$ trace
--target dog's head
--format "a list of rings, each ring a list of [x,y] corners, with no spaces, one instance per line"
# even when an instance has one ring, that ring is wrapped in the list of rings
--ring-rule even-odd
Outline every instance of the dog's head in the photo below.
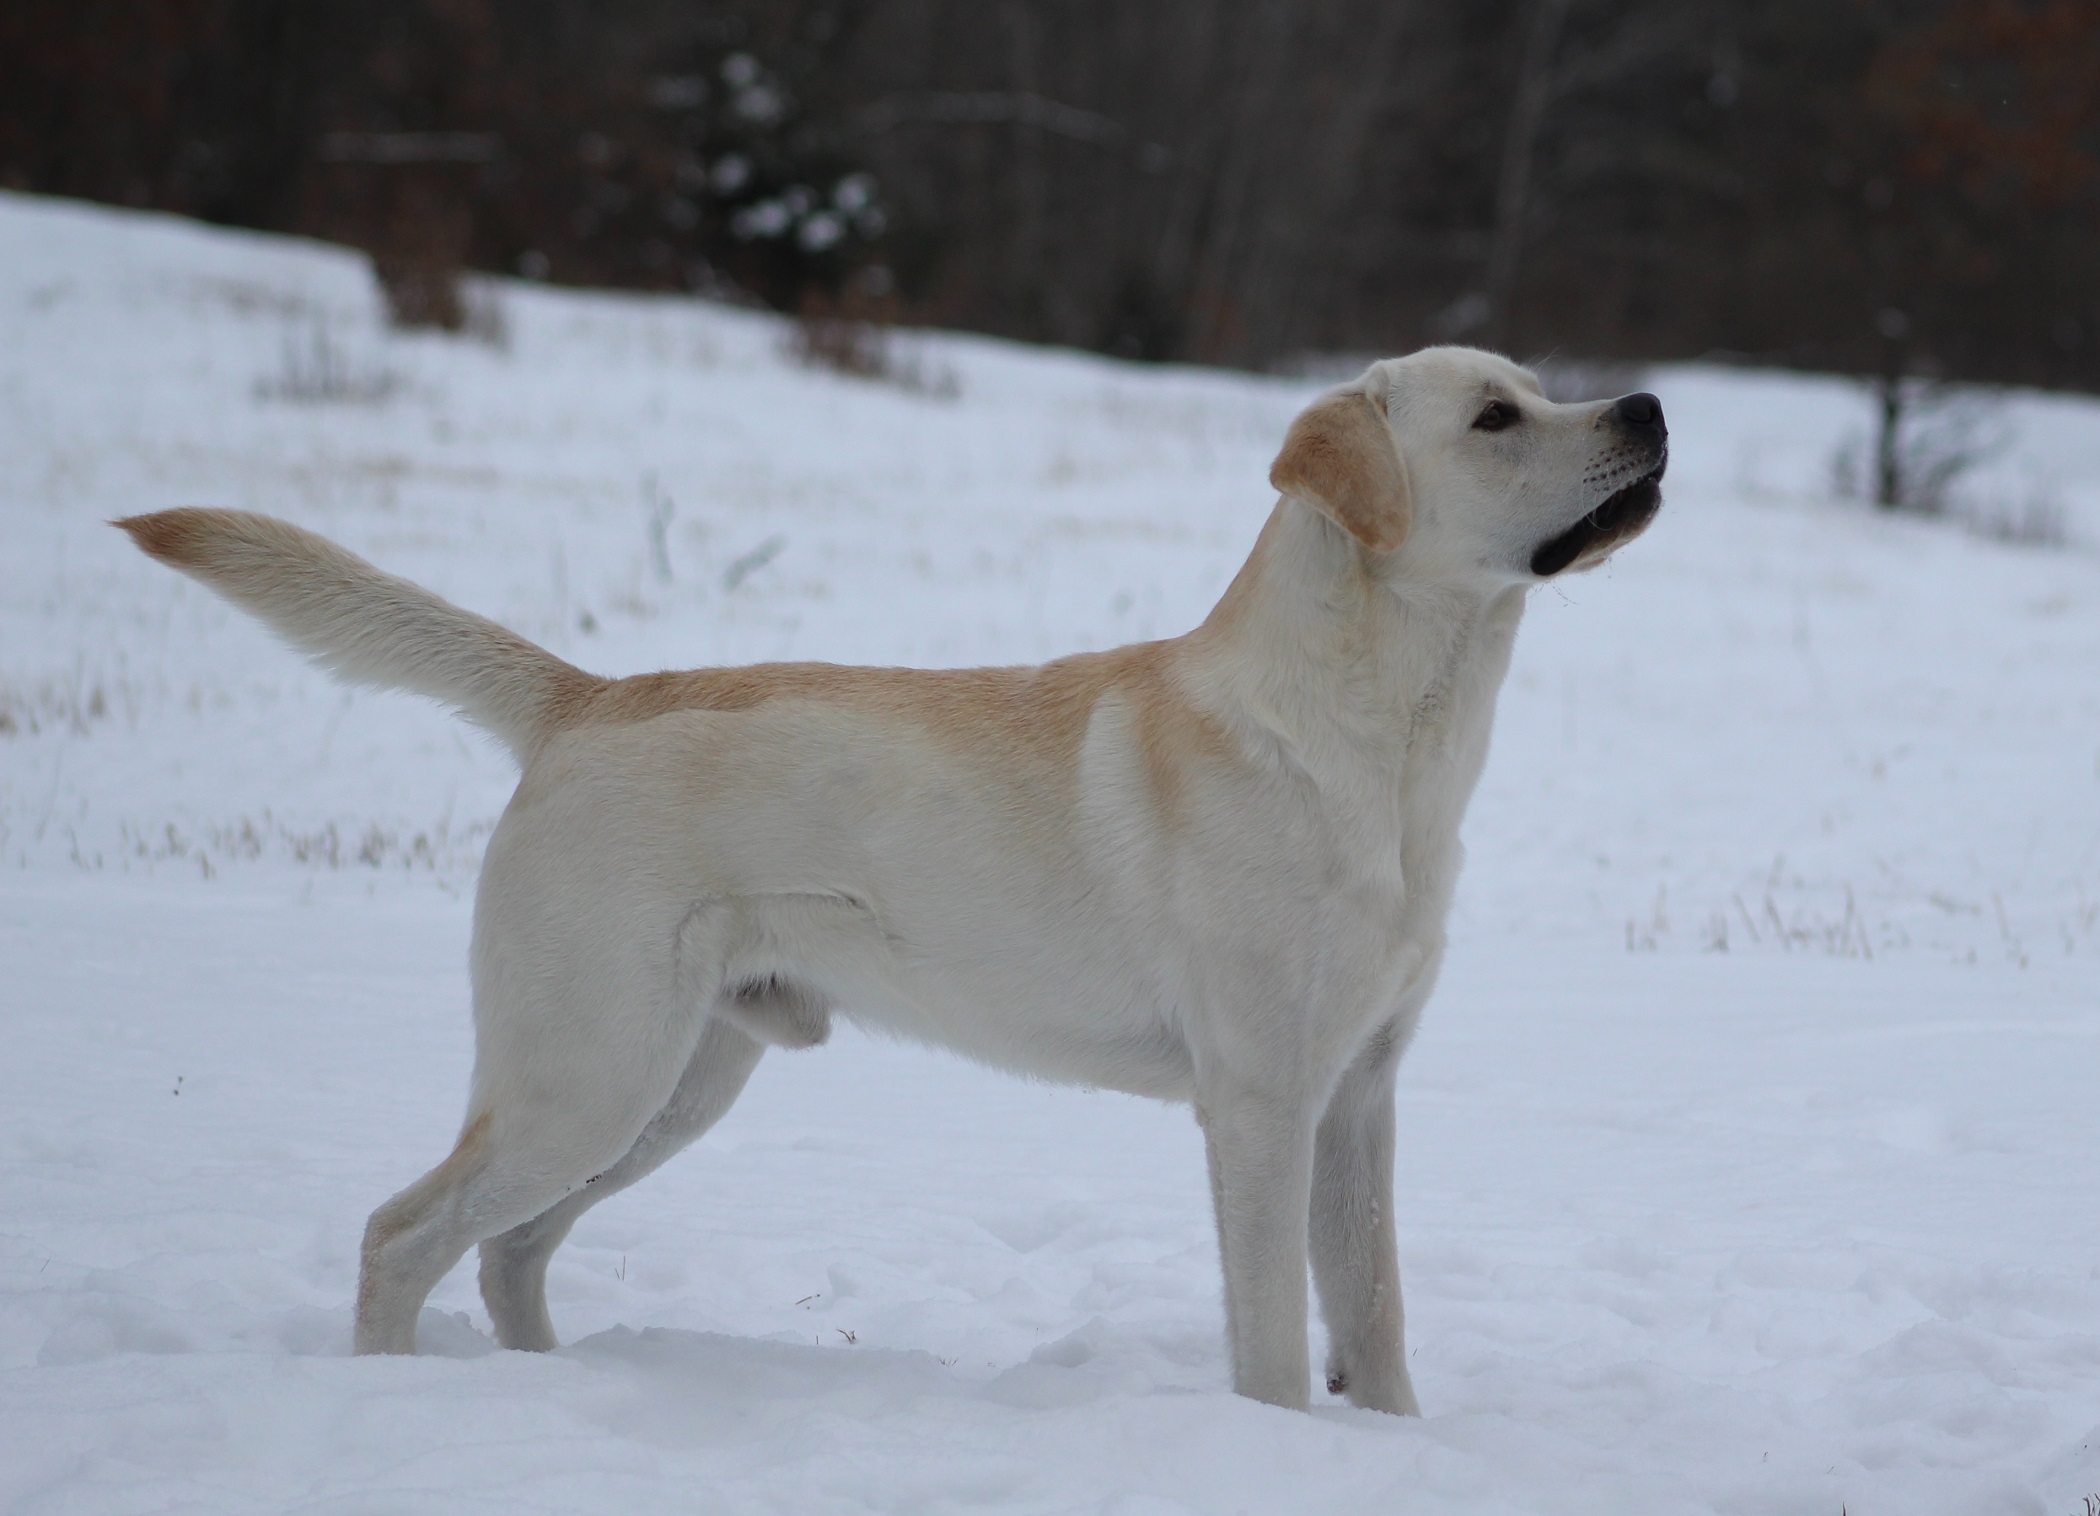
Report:
[[[1535,581],[1594,566],[1649,525],[1658,508],[1668,442],[1660,402],[1646,393],[1577,405],[1548,402],[1531,373],[1493,353],[1445,346],[1374,364],[1362,377],[1323,396],[1295,419],[1269,477],[1277,489],[1325,514],[1393,572],[1412,566],[1433,574]]]

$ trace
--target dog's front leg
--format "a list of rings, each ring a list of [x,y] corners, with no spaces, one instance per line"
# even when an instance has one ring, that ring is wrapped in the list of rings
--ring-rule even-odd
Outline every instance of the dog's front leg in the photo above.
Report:
[[[1239,1086],[1206,1090],[1197,1107],[1205,1135],[1220,1242],[1228,1335],[1235,1390],[1244,1396],[1290,1408],[1309,1407],[1309,1360],[1307,1340],[1307,1220],[1312,1168],[1312,1120],[1307,1101],[1296,1093]]]
[[[1397,1023],[1375,1031],[1339,1081],[1317,1130],[1310,1221],[1311,1256],[1323,1314],[1329,1333],[1328,1388],[1361,1407],[1406,1415],[1420,1414],[1404,1361],[1401,1291],[1392,1205],[1395,1131],[1394,1082],[1402,1044]]]

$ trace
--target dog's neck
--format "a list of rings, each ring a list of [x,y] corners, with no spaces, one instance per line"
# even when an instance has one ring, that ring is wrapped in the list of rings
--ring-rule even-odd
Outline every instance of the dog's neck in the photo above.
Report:
[[[1307,506],[1287,498],[1279,502],[1249,558],[1205,623],[1185,640],[1185,670],[1198,699],[1234,727],[1267,734],[1295,763],[1316,774],[1339,763],[1352,766],[1368,752],[1393,765],[1457,740],[1470,748],[1476,734],[1451,731],[1451,711],[1475,713],[1481,757],[1496,690],[1506,669],[1526,594],[1519,585],[1455,582],[1447,575],[1410,575],[1404,556],[1375,562],[1342,531]]]

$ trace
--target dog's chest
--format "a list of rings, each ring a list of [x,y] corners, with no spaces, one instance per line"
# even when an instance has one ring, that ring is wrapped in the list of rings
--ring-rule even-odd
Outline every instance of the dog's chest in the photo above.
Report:
[[[1358,743],[1354,771],[1339,788],[1351,795],[1334,831],[1348,864],[1346,871],[1386,898],[1400,952],[1427,958],[1439,947],[1463,857],[1460,834],[1464,813],[1485,764],[1497,697],[1513,644],[1519,604],[1493,608],[1452,640],[1447,655],[1435,663],[1387,728],[1395,739],[1381,752],[1375,743]]]
[[[1332,853],[1323,872],[1336,893],[1352,896],[1384,925],[1394,947],[1412,943],[1426,949],[1439,932],[1454,889],[1461,859],[1459,835],[1464,807],[1480,768],[1473,742],[1453,740],[1453,732],[1420,731],[1395,754],[1361,764],[1345,783],[1333,787],[1342,801],[1333,807],[1326,838]]]

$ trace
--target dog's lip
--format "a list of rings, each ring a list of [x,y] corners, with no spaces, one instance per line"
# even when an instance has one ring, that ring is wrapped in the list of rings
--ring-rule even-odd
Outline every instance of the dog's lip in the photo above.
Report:
[[[1566,530],[1541,545],[1532,556],[1530,567],[1532,574],[1544,579],[1557,575],[1595,547],[1616,544],[1644,527],[1660,506],[1660,483],[1668,466],[1666,452],[1651,470],[1619,489]]]

